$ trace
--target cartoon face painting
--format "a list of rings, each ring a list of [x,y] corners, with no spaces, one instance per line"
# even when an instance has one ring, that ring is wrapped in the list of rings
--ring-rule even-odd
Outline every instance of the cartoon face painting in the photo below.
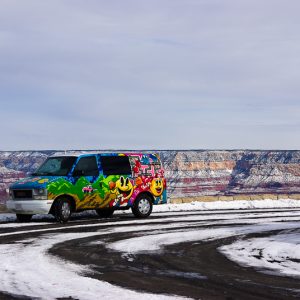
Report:
[[[162,195],[163,191],[163,179],[161,178],[155,178],[151,181],[150,188],[150,189],[154,196],[158,197]]]
[[[123,196],[123,200],[127,200],[132,196],[133,190],[133,186],[129,178],[127,178],[125,179],[122,175],[116,183],[116,187],[118,194],[122,195]]]

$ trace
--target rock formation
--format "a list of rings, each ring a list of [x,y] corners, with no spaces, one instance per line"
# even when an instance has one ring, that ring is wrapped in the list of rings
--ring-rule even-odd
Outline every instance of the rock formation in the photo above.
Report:
[[[165,170],[168,181],[168,194],[170,198],[185,197],[232,195],[261,194],[283,194],[300,193],[300,151],[260,151],[248,150],[222,151],[206,150],[172,151],[167,150],[163,151],[155,151],[160,154]],[[56,151],[17,151],[13,152],[0,152],[0,202],[7,198],[6,190],[9,184],[14,181],[25,176],[36,169],[49,155],[56,153]]]

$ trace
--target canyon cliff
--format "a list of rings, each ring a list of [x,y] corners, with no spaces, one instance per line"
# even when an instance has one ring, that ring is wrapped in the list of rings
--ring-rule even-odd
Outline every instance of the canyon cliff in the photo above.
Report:
[[[168,194],[169,198],[186,197],[239,195],[272,194],[295,194],[300,193],[300,151],[266,151],[244,150],[225,151],[207,150],[191,150],[185,151],[166,150],[162,151],[154,151],[160,154],[165,170],[165,174],[168,181]],[[34,171],[48,156],[58,152],[56,151],[2,151],[0,154],[0,202],[4,202],[7,198],[6,190],[10,183],[19,179]]]

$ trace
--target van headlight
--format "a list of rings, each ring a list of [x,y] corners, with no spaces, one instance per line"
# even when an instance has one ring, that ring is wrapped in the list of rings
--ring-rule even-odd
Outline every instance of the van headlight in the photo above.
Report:
[[[33,189],[33,199],[40,200],[47,200],[47,189]]]

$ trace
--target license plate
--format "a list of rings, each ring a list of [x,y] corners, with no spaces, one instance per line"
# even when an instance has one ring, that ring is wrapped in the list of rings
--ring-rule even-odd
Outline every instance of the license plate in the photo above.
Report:
[[[21,210],[22,209],[22,205],[20,204],[16,204],[16,208],[17,210]]]

